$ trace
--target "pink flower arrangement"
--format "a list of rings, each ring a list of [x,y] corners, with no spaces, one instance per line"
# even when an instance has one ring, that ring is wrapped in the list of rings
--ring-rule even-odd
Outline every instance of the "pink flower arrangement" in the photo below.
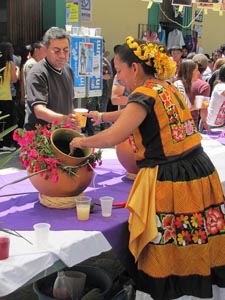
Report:
[[[31,176],[35,174],[40,173],[41,176],[45,176],[46,180],[48,177],[48,171],[50,171],[52,175],[53,182],[57,182],[58,176],[57,169],[59,168],[65,171],[71,175],[75,175],[78,168],[82,166],[87,165],[92,169],[96,166],[96,161],[101,166],[101,151],[93,152],[88,158],[86,162],[74,167],[68,167],[61,161],[55,155],[52,149],[50,139],[52,133],[55,129],[60,128],[68,128],[71,126],[65,125],[57,125],[57,123],[53,123],[52,125],[37,125],[35,130],[30,131],[26,131],[20,128],[16,129],[13,134],[13,139],[18,142],[21,148],[20,156],[20,161],[23,166],[28,170]]]

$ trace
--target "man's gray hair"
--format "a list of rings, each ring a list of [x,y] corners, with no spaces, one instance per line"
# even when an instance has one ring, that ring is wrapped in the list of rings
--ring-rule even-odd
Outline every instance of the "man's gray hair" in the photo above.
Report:
[[[52,27],[48,29],[45,34],[44,34],[42,43],[47,47],[49,46],[51,40],[54,39],[64,39],[66,38],[69,42],[70,44],[70,37],[68,33],[63,29],[58,27]]]

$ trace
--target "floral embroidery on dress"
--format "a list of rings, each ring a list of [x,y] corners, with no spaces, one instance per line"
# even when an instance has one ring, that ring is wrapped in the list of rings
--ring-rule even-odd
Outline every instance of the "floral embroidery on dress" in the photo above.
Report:
[[[221,234],[225,234],[225,223],[224,204],[212,207],[211,207],[203,212],[200,212],[186,215],[182,214],[178,215],[161,213],[156,216],[157,218],[158,236],[152,243],[162,245],[162,244],[173,243],[179,246],[186,246],[192,244],[204,244],[208,242],[208,238],[214,235]]]
[[[183,141],[187,136],[190,136],[197,133],[197,128],[192,118],[183,122],[180,120],[177,108],[175,104],[172,101],[170,93],[161,85],[153,82],[146,82],[146,87],[153,89],[157,92],[163,104],[168,117],[169,122],[171,131],[172,137],[173,142],[176,143]],[[178,101],[179,105],[182,106],[181,109],[184,109],[182,101],[180,101],[182,100]],[[174,94],[176,91],[171,84],[170,88]]]

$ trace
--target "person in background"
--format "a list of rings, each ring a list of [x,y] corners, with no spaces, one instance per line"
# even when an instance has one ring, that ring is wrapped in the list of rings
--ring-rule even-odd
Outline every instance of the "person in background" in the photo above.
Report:
[[[44,58],[44,55],[42,49],[42,45],[40,41],[37,41],[32,44],[33,45],[28,45],[27,48],[28,49],[30,58],[26,61],[21,72],[21,76],[23,77],[23,91],[24,98],[23,100],[25,104],[27,96],[26,91],[26,81],[28,73],[30,70],[34,65],[35,64]]]
[[[197,80],[198,76],[199,76],[198,65],[190,59],[183,59],[180,65],[177,77],[177,79],[174,83],[174,84],[178,89],[183,96],[185,101],[190,109],[191,109],[192,104],[191,103],[190,98],[192,83]]]
[[[181,57],[182,59],[187,58],[188,53],[189,55],[189,50],[187,46],[185,45],[183,46],[182,47],[182,56]]]
[[[128,92],[123,84],[117,80],[117,75],[115,75],[113,82],[112,88],[111,99],[113,105],[117,105],[119,110],[124,107],[125,107],[128,101]]]
[[[209,55],[210,54],[205,53],[206,58],[207,56],[208,62],[207,67],[205,71],[204,71],[202,75],[202,79],[208,82],[208,81],[212,75],[213,69],[213,64],[212,60]]]
[[[219,74],[219,71],[222,65],[225,64],[225,58],[222,58],[222,57],[218,59],[217,60],[214,65],[213,68],[213,72],[211,76],[208,81],[210,85],[210,96],[212,93],[214,88],[214,84],[218,78]]]
[[[182,47],[178,45],[173,45],[175,46],[172,46],[169,50],[170,55],[173,61],[176,62],[176,70],[174,78],[171,80],[174,81],[177,79],[177,76],[180,64],[182,60]]]
[[[74,86],[74,82],[73,71],[68,63],[70,52],[70,38],[64,29],[56,27],[51,27],[44,35],[42,43],[43,56],[46,57],[35,64],[34,64],[28,74],[26,82],[27,101],[24,128],[27,130],[34,130],[37,123],[38,124],[46,124],[56,121],[63,124],[70,124],[72,128],[76,128],[79,124],[73,112]]]
[[[126,206],[130,211],[129,224],[130,237],[129,248],[137,264],[138,271],[135,279],[136,287],[136,299],[155,299],[159,300],[180,299],[186,299],[185,295],[203,298],[212,298],[214,284],[220,292],[219,286],[225,288],[225,219],[223,191],[217,171],[201,145],[201,136],[198,132],[189,109],[182,96],[172,83],[165,82],[176,72],[176,65],[165,52],[164,46],[136,39],[130,36],[120,48],[115,56],[115,65],[117,72],[118,80],[124,83],[129,93],[128,103],[124,109],[116,112],[96,113],[99,123],[117,117],[115,123],[107,129],[91,137],[84,137],[74,138],[69,145],[71,153],[77,148],[107,148],[118,144],[125,140],[128,136],[132,135],[138,165],[140,169],[132,186]],[[94,114],[90,113],[92,119]]]
[[[16,83],[19,77],[19,69],[13,61],[13,55],[10,43],[6,42],[1,42],[0,45],[0,107],[1,115],[5,115],[10,114],[4,121],[0,123],[1,128],[0,133],[15,124],[15,116],[14,105],[11,88],[11,82]],[[5,151],[12,151],[16,150],[12,137],[12,132],[4,137],[3,141],[0,141],[0,150]]]
[[[225,125],[225,64],[223,64],[220,69],[218,79],[215,83],[215,84],[211,97],[208,109],[208,113],[207,122],[208,123],[210,127],[220,127]]]
[[[103,55],[102,70],[103,74],[102,76],[103,80],[103,84],[102,95],[99,97],[98,102],[98,108],[100,112],[106,112],[107,110],[108,104],[111,94],[112,83],[113,75],[111,64],[107,57],[108,57],[109,53],[105,48],[105,41],[103,38]],[[101,124],[100,126],[101,130],[104,130],[108,125],[106,127],[106,124]]]
[[[116,73],[115,67],[114,64],[114,57],[111,59],[111,66],[113,75],[113,79],[115,77]],[[115,55],[117,51],[121,45],[120,44],[116,44],[118,45],[115,45],[113,49],[114,55],[115,57]]]
[[[198,65],[199,76],[197,80],[193,81],[191,86],[190,101],[193,107],[194,105],[195,98],[197,95],[201,95],[206,97],[209,98],[210,94],[210,85],[206,81],[202,80],[202,75],[206,69],[208,65],[208,58],[203,54],[197,54],[193,57],[193,61]],[[196,125],[199,128],[200,132],[203,128],[210,131],[210,128],[207,123],[207,107],[206,107],[199,110],[192,110],[191,113]],[[200,118],[200,123],[199,121]]]
[[[93,111],[98,110],[101,112],[106,112],[107,110],[108,105],[111,92],[111,88],[112,84],[111,82],[112,78],[112,71],[111,64],[107,57],[110,55],[109,51],[106,51],[105,46],[105,41],[103,38],[103,51],[102,70],[102,74],[103,82],[102,95],[98,97],[91,97],[87,98],[86,108],[90,111]],[[87,120],[86,126],[83,132],[88,134],[88,136],[91,136],[95,134],[96,129],[90,119],[87,119]],[[104,130],[107,126],[103,124],[100,124],[100,130]]]
[[[217,60],[222,57],[222,53],[221,49],[217,48],[215,49],[214,49],[212,53],[212,57],[211,57],[213,62],[213,66],[214,66]]]

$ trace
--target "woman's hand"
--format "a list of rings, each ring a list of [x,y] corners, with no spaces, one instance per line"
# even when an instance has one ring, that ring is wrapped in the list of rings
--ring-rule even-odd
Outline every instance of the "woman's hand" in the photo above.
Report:
[[[97,111],[90,111],[90,112],[86,114],[88,118],[91,118],[91,120],[94,126],[103,123],[102,117],[102,113],[101,113]]]
[[[73,155],[75,149],[78,148],[82,149],[83,147],[81,145],[81,140],[84,139],[84,135],[83,137],[78,137],[72,138],[74,139],[70,142],[69,146],[70,150],[70,153],[68,154]]]

